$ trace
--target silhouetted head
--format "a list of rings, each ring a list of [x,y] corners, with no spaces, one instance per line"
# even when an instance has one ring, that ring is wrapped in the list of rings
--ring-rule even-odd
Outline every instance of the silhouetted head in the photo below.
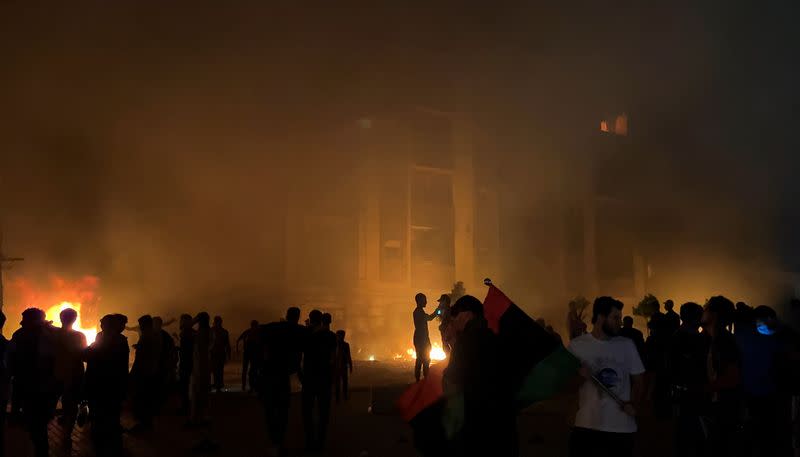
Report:
[[[611,297],[603,296],[595,299],[593,306],[592,322],[596,328],[599,328],[609,337],[618,335],[621,327],[622,310],[624,306],[622,302]]]
[[[286,316],[286,321],[292,323],[296,324],[299,323],[301,312],[299,308],[297,307],[291,307],[287,309]]]
[[[339,341],[344,341],[345,339],[346,334],[345,330],[337,330],[336,333],[336,335]]]
[[[107,333],[112,333],[112,329],[114,326],[114,317],[111,313],[103,316],[100,320],[100,328],[102,332]]]
[[[186,329],[191,327],[193,323],[193,319],[191,315],[185,313],[180,315],[180,322],[179,324],[181,329]]]
[[[447,294],[442,294],[438,300],[438,305],[444,308],[449,308],[451,304],[451,299],[449,295]]]
[[[210,319],[210,315],[206,312],[199,312],[195,318],[195,322],[202,328],[207,328],[209,327]]]
[[[22,314],[22,320],[20,325],[23,327],[28,327],[40,325],[44,324],[46,316],[44,312],[40,309],[36,308],[29,308],[24,310]]]
[[[0,329],[1,331],[6,322],[6,317],[4,313],[0,310]]]
[[[730,300],[723,296],[714,296],[707,301],[702,318],[702,324],[704,328],[711,329],[721,329],[731,324],[733,320],[735,309],[734,305]]]
[[[332,323],[332,315],[329,313],[324,313],[321,319],[323,327],[324,326],[328,329]]]
[[[451,308],[451,315],[452,319],[451,324],[456,332],[457,333],[461,332],[467,324],[474,319],[483,318],[483,305],[480,300],[473,296],[469,295],[466,295],[459,298]]]
[[[625,316],[622,322],[623,328],[632,328],[633,326],[634,321],[633,317],[629,316]]]
[[[318,310],[314,309],[316,310],[312,310],[309,314],[309,326],[312,327],[316,327],[322,324],[322,312]]]
[[[221,316],[215,316],[213,320],[213,327],[217,328],[221,328],[223,323],[223,318],[222,320]]]
[[[753,311],[753,316],[755,323],[757,332],[764,335],[773,335],[777,327],[778,321],[777,315],[774,309],[768,306],[762,305],[757,307]]]
[[[696,329],[700,326],[703,314],[703,308],[699,304],[692,302],[687,302],[680,307],[680,314],[681,320],[683,325],[689,328]]]
[[[665,310],[668,311],[668,312],[673,310],[674,306],[674,302],[671,300],[666,300],[664,303]]]
[[[256,320],[251,320],[250,324],[250,328],[254,330],[258,328],[259,324],[260,323]]]
[[[161,331],[163,326],[163,320],[160,316],[157,316],[153,317],[153,327],[155,331]]]
[[[114,322],[114,326],[113,331],[118,334],[120,334],[124,331],[127,324],[128,320],[127,316],[120,314],[113,314]]]
[[[148,332],[153,330],[154,324],[152,316],[148,315],[143,315],[138,320],[139,328],[142,333]]]
[[[427,304],[427,298],[424,293],[419,293],[415,295],[415,300],[417,307],[421,307],[424,308]]]
[[[78,315],[77,311],[71,308],[66,308],[61,311],[59,317],[63,328],[71,328],[77,320]]]
[[[546,325],[545,319],[541,318],[539,318],[535,319],[535,321],[538,325],[544,328]]]

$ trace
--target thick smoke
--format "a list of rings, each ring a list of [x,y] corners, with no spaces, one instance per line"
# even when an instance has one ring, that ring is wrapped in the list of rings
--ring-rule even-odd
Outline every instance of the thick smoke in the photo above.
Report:
[[[762,37],[757,28],[738,36],[735,25],[754,12],[734,9],[719,17],[699,8],[607,10],[602,4],[587,9],[510,7],[491,9],[339,6],[310,11],[294,7],[175,7],[117,4],[82,10],[72,5],[46,11],[8,5],[0,21],[0,53],[5,56],[0,81],[0,184],[6,252],[27,257],[14,273],[32,277],[96,275],[102,279],[104,304],[132,313],[207,309],[217,313],[245,310],[261,319],[275,319],[290,301],[284,285],[286,236],[301,236],[313,250],[316,234],[287,232],[286,219],[297,212],[324,217],[326,211],[357,204],[363,162],[375,154],[393,154],[405,146],[388,138],[383,152],[358,147],[358,118],[387,119],[416,105],[467,111],[474,122],[477,175],[497,188],[501,243],[499,279],[536,313],[561,319],[565,289],[553,289],[554,242],[570,231],[568,215],[580,206],[587,187],[587,162],[601,171],[597,184],[624,182],[624,187],[600,189],[626,201],[628,213],[603,212],[600,222],[619,235],[601,240],[603,252],[622,249],[615,240],[635,235],[653,261],[653,291],[665,298],[702,300],[707,294],[728,292],[737,299],[777,300],[782,293],[768,277],[794,266],[783,261],[796,247],[783,243],[796,221],[787,214],[785,196],[794,194],[791,124],[797,70],[785,63],[796,40],[780,31]],[[623,112],[629,114],[632,152],[613,163],[592,148],[600,120]],[[358,241],[343,235],[298,269],[338,277],[339,257]],[[764,25],[781,18],[760,13]],[[764,57],[756,40],[774,51]]]

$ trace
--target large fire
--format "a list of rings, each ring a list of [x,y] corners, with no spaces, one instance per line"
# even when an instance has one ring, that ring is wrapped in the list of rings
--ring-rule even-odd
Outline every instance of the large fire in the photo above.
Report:
[[[81,318],[81,304],[68,302],[65,301],[49,308],[45,311],[47,320],[58,324],[60,320],[60,314],[63,310],[71,308],[78,312],[78,316],[73,328],[86,336],[87,343],[91,344],[95,341],[97,334],[97,327],[85,328],[82,327]]]
[[[27,308],[32,307],[44,310],[47,320],[53,321],[56,326],[60,325],[59,313],[63,310],[69,308],[75,309],[78,313],[77,321],[73,327],[85,335],[88,343],[92,343],[96,338],[97,330],[98,309],[101,299],[98,293],[100,282],[99,278],[92,276],[86,276],[69,279],[54,275],[46,279],[19,276],[11,278],[6,289],[7,294],[8,309],[4,310],[8,316],[18,316]]]

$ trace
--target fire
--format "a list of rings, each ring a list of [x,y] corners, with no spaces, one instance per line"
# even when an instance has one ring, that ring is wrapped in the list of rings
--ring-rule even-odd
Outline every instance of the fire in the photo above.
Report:
[[[430,352],[430,359],[433,361],[442,361],[446,359],[446,354],[441,344],[437,343],[433,343]],[[406,354],[412,359],[416,359],[417,355],[415,349],[411,348],[406,351]]]
[[[87,328],[83,328],[81,322],[81,304],[64,301],[57,305],[50,307],[45,311],[47,320],[55,323],[59,323],[59,316],[62,311],[69,308],[73,309],[78,312],[78,316],[73,328],[86,336],[87,343],[91,344],[95,341],[97,333],[97,327]]]

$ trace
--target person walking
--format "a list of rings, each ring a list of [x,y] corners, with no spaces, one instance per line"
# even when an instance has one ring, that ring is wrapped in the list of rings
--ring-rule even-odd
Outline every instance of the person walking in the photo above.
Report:
[[[312,452],[321,452],[324,448],[328,427],[333,379],[333,367],[336,349],[336,335],[325,327],[322,313],[316,309],[309,314],[310,329],[305,341],[303,353],[302,386],[302,407],[307,449]],[[316,409],[316,419],[314,413]]]
[[[300,365],[303,347],[308,329],[300,325],[300,308],[290,307],[286,313],[285,320],[259,326],[258,343],[259,347],[258,354],[258,372],[256,385],[259,391],[265,415],[267,427],[274,453],[280,456],[286,455],[285,439],[288,426],[291,391],[291,374],[300,374]]]
[[[84,334],[72,328],[78,317],[77,311],[71,308],[66,308],[60,314],[61,328],[55,330],[55,338],[57,342],[57,353],[55,361],[55,374],[57,383],[58,395],[61,401],[62,409],[62,415],[59,419],[59,423],[64,427],[64,437],[63,444],[65,449],[70,450],[72,446],[72,434],[77,416],[79,405],[81,401],[84,374],[83,353],[87,346],[87,341]]]
[[[127,388],[129,355],[128,340],[122,333],[128,318],[121,314],[105,315],[100,322],[101,329],[94,343],[83,352],[86,363],[85,385],[90,414],[91,438],[97,457],[115,457],[123,455],[122,430],[120,423],[120,417]]]
[[[343,329],[336,332],[337,340],[337,346],[335,368],[335,399],[338,404],[342,393],[345,401],[349,400],[349,377],[353,371],[353,363],[349,343],[345,341],[346,333]]]
[[[191,405],[190,424],[198,425],[208,420],[207,413],[212,363],[211,358],[212,331],[210,327],[210,315],[206,312],[201,312],[196,316],[194,321],[198,327],[193,346],[194,351],[193,356],[191,382],[190,390],[191,394],[190,405]]]
[[[213,379],[213,386],[218,394],[224,389],[224,366],[231,357],[231,347],[229,333],[222,325],[224,320],[219,316],[215,316],[213,322],[211,344],[211,364]]]
[[[257,320],[252,320],[249,328],[240,335],[236,342],[236,350],[239,351],[239,344],[243,342],[242,361],[242,371],[241,380],[242,392],[247,392],[248,380],[251,392],[254,388],[257,366],[256,362],[258,343],[259,324]]]

